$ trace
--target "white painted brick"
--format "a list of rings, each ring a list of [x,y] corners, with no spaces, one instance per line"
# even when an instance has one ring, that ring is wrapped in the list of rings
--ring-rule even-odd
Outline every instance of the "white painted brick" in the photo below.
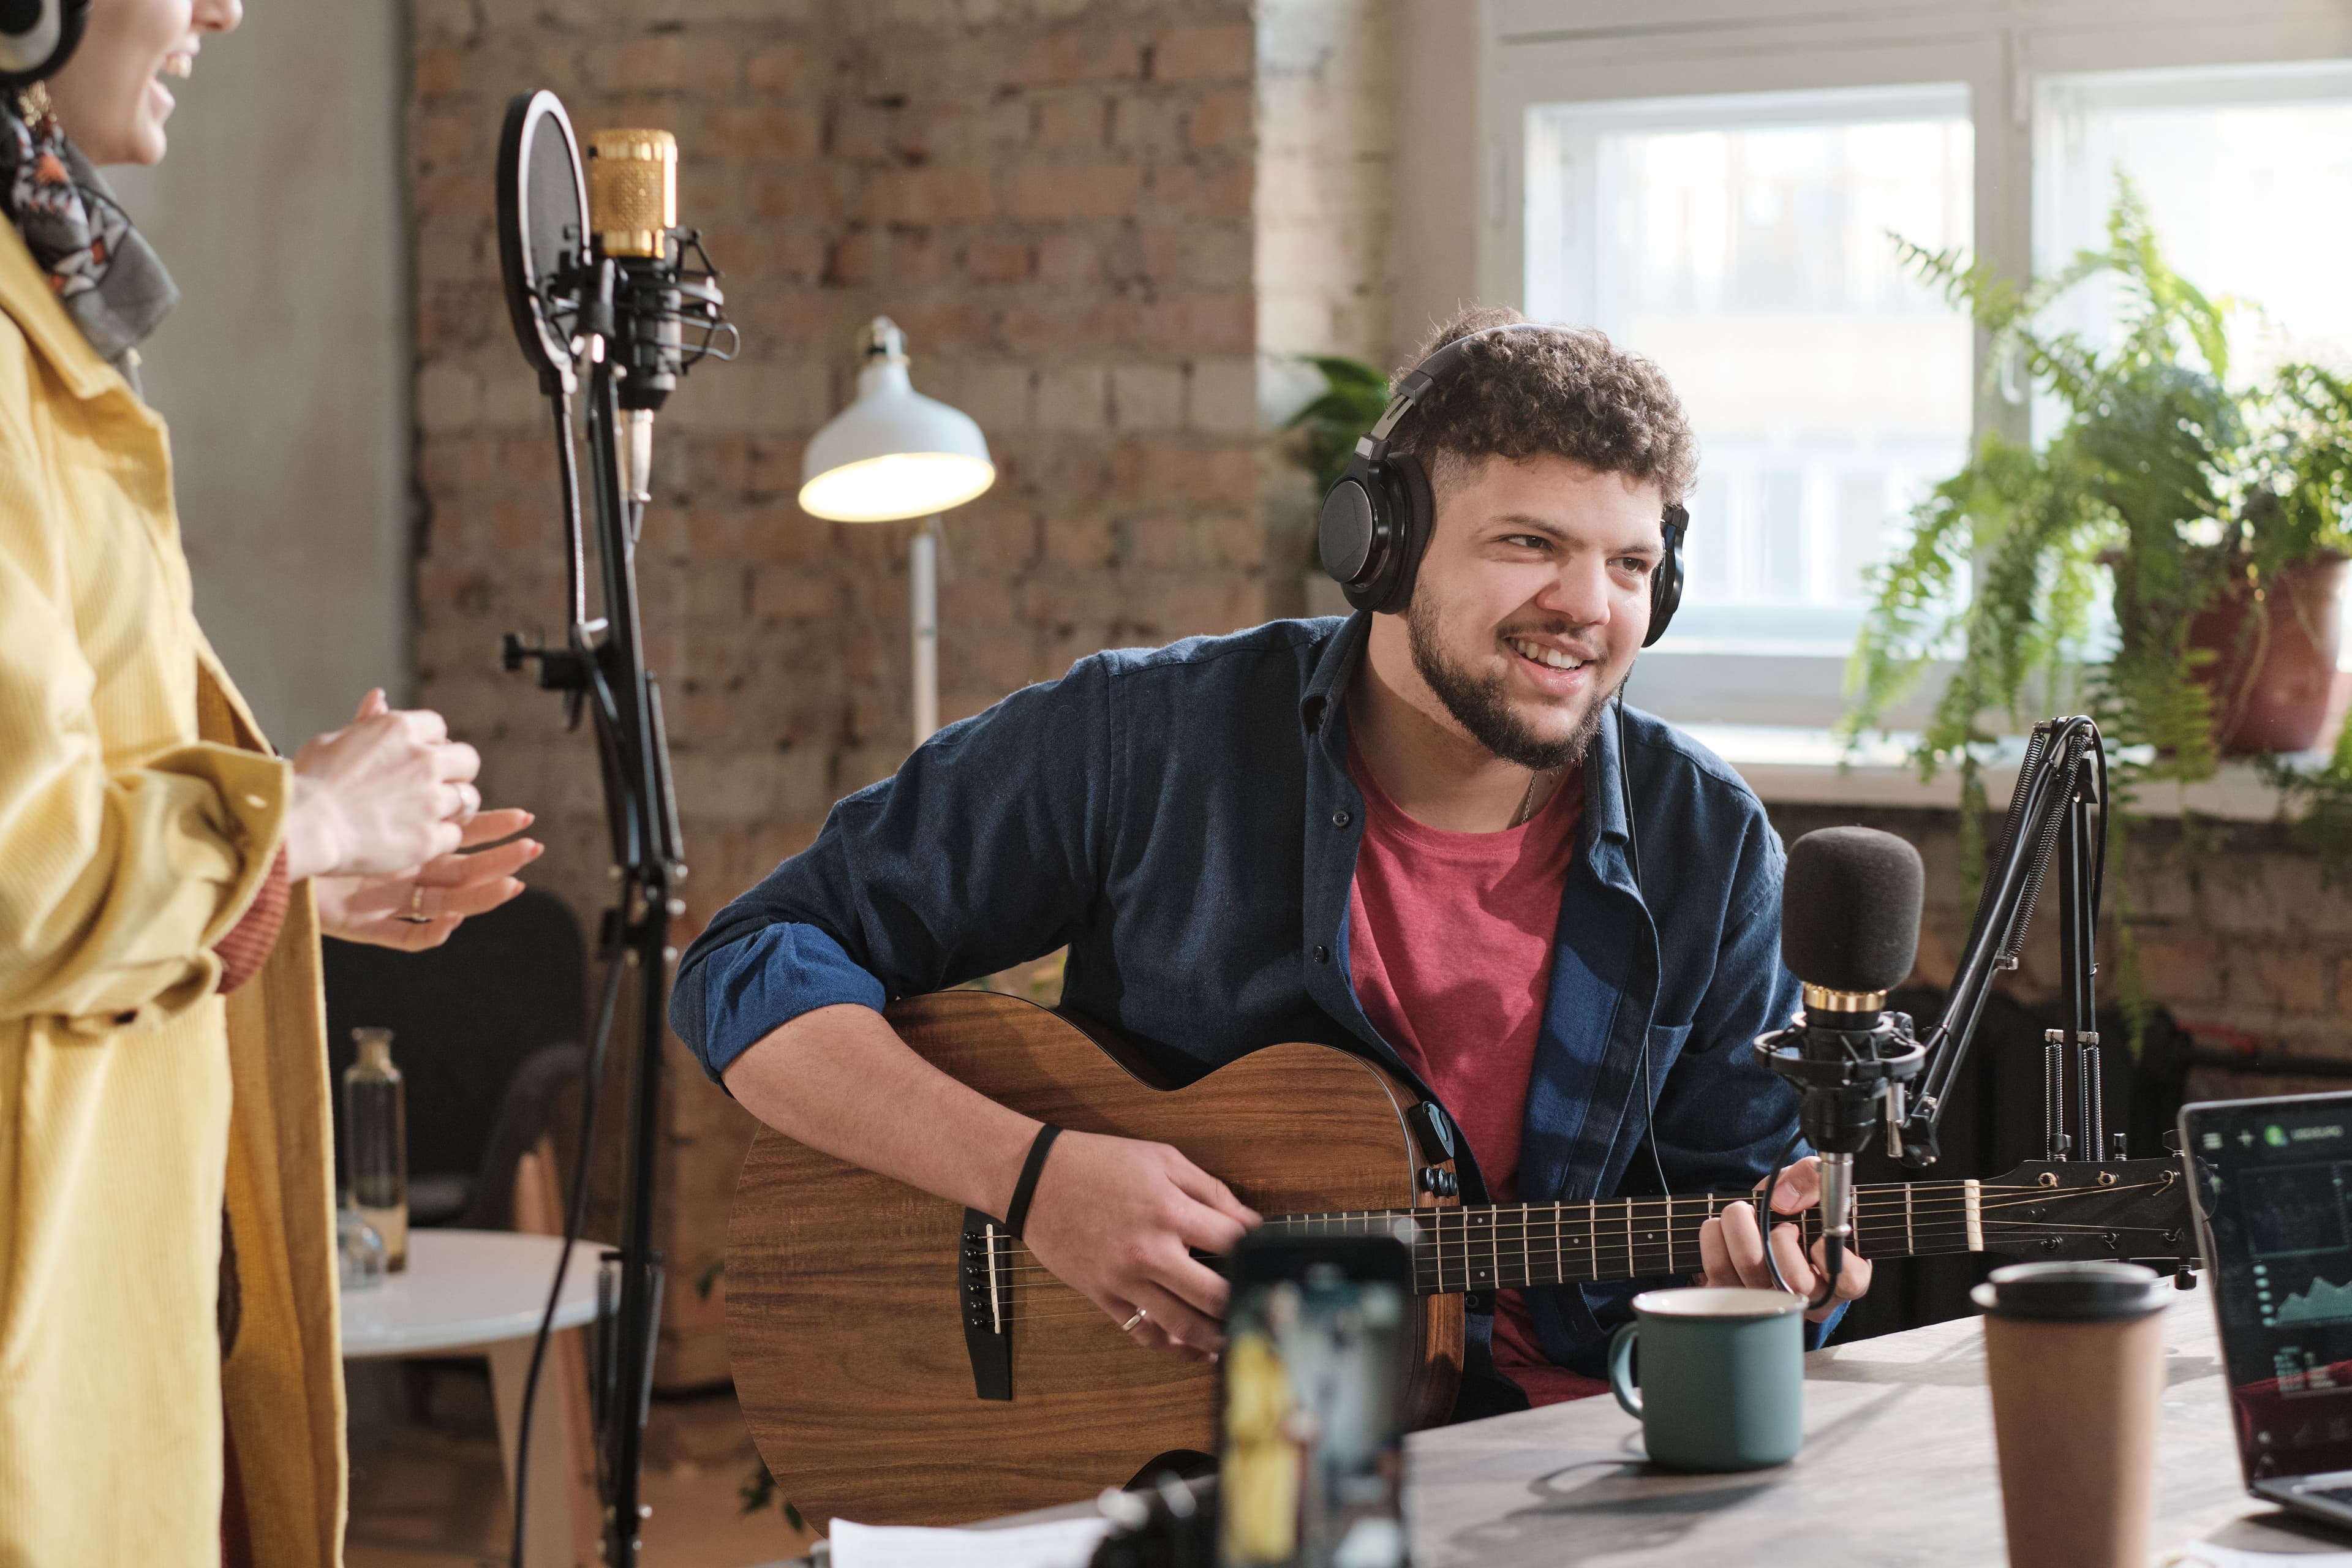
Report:
[[[1037,373],[1035,387],[1035,421],[1038,427],[1047,431],[1085,432],[1102,430],[1108,423],[1108,369],[1100,365],[1048,366]]]
[[[1192,429],[1214,434],[1249,434],[1259,428],[1256,364],[1253,359],[1223,359],[1200,361],[1192,366],[1186,424]]]
[[[1142,364],[1121,364],[1112,370],[1111,392],[1116,426],[1121,430],[1142,431],[1181,428],[1184,421],[1185,372],[1181,366]]]
[[[480,424],[481,400],[479,383],[470,369],[446,362],[424,365],[417,377],[417,416],[421,427],[429,434],[468,433]]]
[[[683,382],[668,405],[699,432],[734,434],[798,434],[811,432],[833,414],[827,365],[815,359],[709,364]]]

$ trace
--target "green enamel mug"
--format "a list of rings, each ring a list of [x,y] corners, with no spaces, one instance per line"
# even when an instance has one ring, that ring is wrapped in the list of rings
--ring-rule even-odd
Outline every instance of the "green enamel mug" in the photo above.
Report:
[[[1609,1380],[1620,1405],[1642,1421],[1645,1446],[1654,1463],[1685,1470],[1714,1472],[1754,1469],[1785,1463],[1798,1454],[1802,1439],[1803,1301],[1791,1294],[1756,1289],[1684,1288],[1646,1292],[1633,1300],[1636,1321],[1617,1330],[1609,1352]],[[1638,1393],[1633,1385],[1631,1363],[1638,1342],[1642,1373]]]

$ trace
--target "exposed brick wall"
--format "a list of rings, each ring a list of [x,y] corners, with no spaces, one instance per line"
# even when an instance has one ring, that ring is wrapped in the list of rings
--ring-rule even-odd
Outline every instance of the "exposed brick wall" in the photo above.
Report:
[[[653,660],[666,679],[692,877],[680,937],[814,833],[833,799],[892,770],[907,749],[906,528],[821,525],[793,506],[804,439],[849,395],[857,324],[886,310],[908,331],[917,385],[979,418],[1001,465],[997,489],[947,520],[941,642],[943,715],[964,715],[1096,648],[1231,628],[1295,606],[1312,489],[1255,432],[1297,398],[1281,356],[1332,349],[1380,363],[1391,356],[1398,118],[1387,114],[1407,18],[1391,0],[552,0],[523,9],[477,0],[415,0],[411,159],[415,213],[419,690],[485,752],[488,796],[533,806],[552,852],[534,873],[593,922],[606,895],[601,800],[588,737],[563,733],[554,700],[494,668],[499,632],[555,626],[561,590],[544,410],[511,342],[499,293],[488,170],[506,96],[534,85],[561,91],[582,128],[641,122],[679,133],[684,217],[705,227],[746,340],[743,363],[701,369],[676,397],[657,436],[656,500],[640,561]],[[2135,926],[2151,994],[2180,1016],[2352,1058],[2352,904],[2275,830],[2231,829],[2189,855],[2175,826],[2132,835]],[[661,1375],[671,1385],[723,1378],[722,1289],[700,1299],[691,1279],[719,1251],[748,1118],[674,1055],[663,1242],[676,1263]],[[1922,845],[1931,873],[1921,978],[1945,981],[1965,925],[1950,813],[1866,814]],[[2053,986],[2047,925],[2015,986],[2033,997]],[[1773,813],[1787,837],[1853,814],[1790,806]],[[2195,1092],[2257,1092],[2283,1086],[2204,1075]]]
[[[1244,0],[900,0],[899,4],[673,0],[621,7],[569,0],[517,9],[473,0],[418,0],[412,129],[423,555],[418,570],[420,693],[485,752],[487,795],[534,806],[551,851],[536,876],[592,919],[606,896],[600,796],[587,736],[563,733],[553,700],[494,668],[499,632],[554,625],[562,610],[549,437],[499,304],[489,169],[506,97],[538,85],[561,92],[580,128],[650,123],[680,136],[682,218],[703,226],[745,338],[743,363],[700,369],[674,398],[656,436],[656,496],[639,563],[652,661],[664,675],[692,877],[682,935],[813,834],[833,799],[893,770],[908,745],[905,528],[819,524],[793,505],[804,438],[850,394],[856,327],[886,311],[908,331],[916,384],[980,420],[1001,468],[995,489],[948,519],[941,602],[942,716],[965,715],[1093,650],[1251,625],[1265,615],[1253,230],[1255,35]],[[702,1302],[683,1276],[719,1250],[747,1120],[679,1057],[669,1105],[665,1244],[682,1272],[668,1295],[666,1383],[723,1378],[718,1295]]]
[[[1393,289],[1391,193],[1395,184],[1398,0],[1258,0],[1256,51],[1257,172],[1255,208],[1260,405],[1268,426],[1277,426],[1322,388],[1320,376],[1298,356],[1339,353],[1387,367]],[[1288,442],[1268,444],[1262,451],[1269,610],[1285,616],[1310,613],[1304,584],[1319,495]]]

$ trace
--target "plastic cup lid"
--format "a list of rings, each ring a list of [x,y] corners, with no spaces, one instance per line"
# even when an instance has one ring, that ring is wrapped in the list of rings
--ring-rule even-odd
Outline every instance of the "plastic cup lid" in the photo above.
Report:
[[[1988,1282],[1976,1287],[1970,1296],[1981,1311],[2002,1318],[2051,1321],[2095,1321],[2137,1318],[2163,1309],[2162,1277],[2144,1266],[2113,1261],[2026,1263],[1993,1269]]]

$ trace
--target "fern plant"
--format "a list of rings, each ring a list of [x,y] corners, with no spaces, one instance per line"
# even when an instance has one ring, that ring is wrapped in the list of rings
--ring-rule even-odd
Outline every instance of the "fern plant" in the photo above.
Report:
[[[2118,784],[2204,779],[2216,771],[2211,694],[2198,676],[2213,653],[2189,645],[2189,621],[2236,582],[2259,589],[2292,563],[2343,548],[2352,487],[2352,386],[2314,365],[2290,365],[2256,387],[2230,385],[2226,300],[2209,296],[2168,266],[2143,205],[2126,182],[2107,221],[2105,245],[2021,289],[1957,250],[1931,251],[1895,237],[1900,256],[1990,335],[1997,363],[2006,359],[2054,395],[2066,413],[2061,427],[2039,448],[1988,435],[1967,464],[1914,509],[1909,543],[1874,573],[1875,596],[1848,668],[1847,741],[1874,727],[1937,658],[1958,661],[1912,752],[1924,779],[1948,766],[1961,775],[1963,856],[1972,881],[1981,868],[1982,765],[2001,730],[2035,712],[2089,711],[2118,751]],[[2054,298],[2100,274],[2111,279],[2120,303],[2119,341],[2099,353],[2073,332],[2043,330],[2038,320]],[[2335,768],[2348,838],[2352,837],[2352,749]],[[2091,647],[2101,598],[2112,612],[2112,640]]]

